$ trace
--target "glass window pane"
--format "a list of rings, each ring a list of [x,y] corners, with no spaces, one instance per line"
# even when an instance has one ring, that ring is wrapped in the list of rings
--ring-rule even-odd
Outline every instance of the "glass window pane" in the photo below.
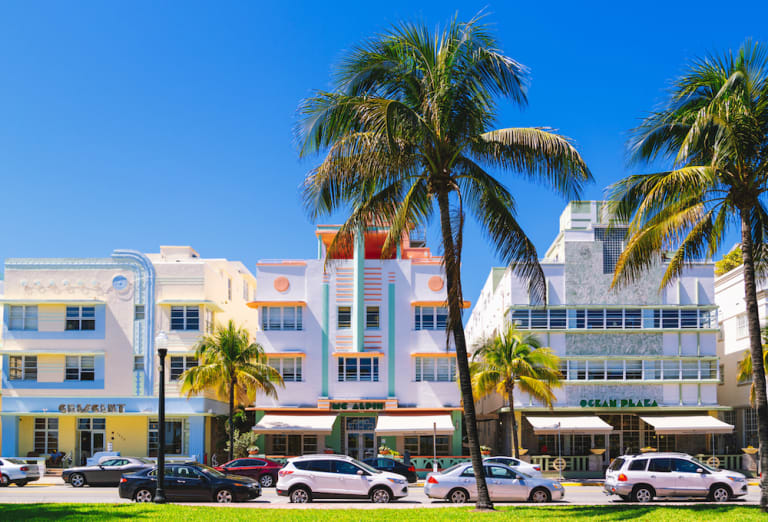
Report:
[[[420,330],[422,329],[421,322],[421,308],[420,306],[416,306],[415,308],[414,306],[414,329],[416,330]]]
[[[337,314],[337,327],[341,329],[342,328],[351,328],[351,307],[346,306],[338,307]]]
[[[626,366],[626,380],[642,380],[642,361],[638,360],[628,360],[625,362]]]
[[[303,328],[303,324],[302,307],[297,305],[296,310],[296,330],[302,330]]]
[[[344,358],[340,357],[339,356],[338,363],[338,380],[339,382],[343,382],[346,380],[344,371],[345,367],[344,362]]]
[[[366,381],[370,382],[372,379],[372,358],[360,358],[359,367],[359,371],[360,375],[359,380],[362,381]]]
[[[585,328],[585,310],[568,310],[568,329],[581,329]]]
[[[607,380],[623,380],[623,360],[607,360]]]
[[[529,329],[529,309],[522,309],[520,310],[512,310],[511,315],[511,319],[512,323],[517,325],[521,329]]]
[[[379,306],[367,306],[366,309],[366,322],[365,327],[369,329],[379,329]]]
[[[448,315],[448,309],[445,307],[436,307],[436,329],[444,329],[447,327]]]
[[[663,380],[675,380],[679,379],[679,361],[673,360],[675,361],[663,361]]]
[[[694,310],[680,310],[680,328],[698,328],[698,310],[692,309]]]
[[[601,310],[587,310],[587,328],[592,329],[600,329],[604,328],[604,310],[600,309]]]
[[[433,382],[435,379],[435,358],[429,357],[423,357],[422,360],[422,376],[424,381]]]
[[[698,380],[698,361],[682,361],[682,379],[691,380]]]
[[[569,376],[571,380],[586,380],[586,361],[580,360],[571,360],[569,363]]]
[[[20,306],[10,306],[9,319],[9,330],[22,330],[24,327],[24,307]]]
[[[444,382],[448,382],[450,379],[450,358],[438,358],[437,361],[437,381]]]
[[[282,307],[282,325],[284,330],[296,330],[295,307]]]
[[[345,362],[346,381],[358,381],[358,373],[357,369],[358,363],[358,359],[350,357],[345,359],[346,363]]]
[[[668,310],[664,309],[666,310],[662,310],[662,328],[670,328],[674,329],[679,328],[679,310]]]
[[[415,381],[417,382],[421,382],[422,380],[422,362],[423,358],[421,357],[416,357],[415,360]]]
[[[427,330],[431,330],[435,329],[434,307],[421,307],[422,313],[422,328]]]
[[[547,310],[531,310],[531,329],[544,329],[548,328],[548,317]]]
[[[661,361],[643,361],[645,377],[644,375],[644,380],[661,380]]]
[[[282,307],[269,307],[269,330],[280,330],[282,327]]]
[[[642,324],[641,317],[641,309],[624,309],[624,328],[641,328]]]
[[[549,310],[549,315],[550,329],[566,329],[566,310]]]
[[[589,380],[601,380],[605,379],[605,361],[589,360],[588,363],[588,368]]]
[[[643,319],[643,329],[651,329],[660,328],[661,324],[660,319],[660,310],[654,309],[643,309],[642,313]]]
[[[38,328],[38,309],[37,305],[33,305],[24,307],[24,330],[36,331]]]
[[[606,328],[611,329],[619,329],[623,328],[623,310],[607,309],[606,312]]]

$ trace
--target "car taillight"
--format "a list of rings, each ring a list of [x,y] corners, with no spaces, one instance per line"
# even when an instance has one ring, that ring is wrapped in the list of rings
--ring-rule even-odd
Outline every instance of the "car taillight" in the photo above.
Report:
[[[438,484],[438,482],[435,478],[434,476],[430,475],[427,480],[427,483],[434,484]]]
[[[120,483],[124,483],[127,482],[127,479],[123,477],[121,477],[120,482]]]
[[[280,477],[284,477],[288,475],[293,473],[293,471],[291,470],[281,470],[277,473]]]
[[[409,472],[415,472],[415,466],[411,465],[408,469]]]
[[[20,469],[20,471],[25,471],[23,472],[29,471],[29,467],[25,466],[22,466]]]
[[[625,482],[628,480],[626,475],[622,473],[618,475],[618,481]]]
[[[540,466],[536,465],[537,466],[533,466],[533,469],[537,471],[541,471],[541,470]]]

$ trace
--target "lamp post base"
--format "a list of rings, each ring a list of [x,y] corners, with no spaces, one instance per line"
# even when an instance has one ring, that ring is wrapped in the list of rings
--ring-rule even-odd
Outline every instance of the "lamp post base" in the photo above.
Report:
[[[154,503],[162,504],[166,503],[166,499],[165,495],[164,490],[163,488],[158,488],[155,494],[153,499]]]

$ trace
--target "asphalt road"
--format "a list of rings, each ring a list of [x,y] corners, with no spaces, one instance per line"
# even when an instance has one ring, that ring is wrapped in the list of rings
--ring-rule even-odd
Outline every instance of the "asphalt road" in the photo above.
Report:
[[[0,489],[0,503],[36,503],[67,502],[120,503],[129,501],[118,497],[117,488],[99,487],[85,487],[77,489],[67,485],[45,485],[32,483],[22,488],[12,486]],[[350,500],[336,501],[316,501],[308,505],[298,505],[290,504],[287,498],[277,496],[274,487],[264,490],[262,497],[248,503],[236,504],[237,506],[255,508],[264,507],[305,508],[309,507],[320,508],[374,508],[449,507],[453,505],[443,501],[430,499],[425,496],[421,487],[412,487],[408,496],[402,500],[382,506],[367,502]],[[565,500],[552,504],[565,505],[604,505],[613,503],[622,504],[618,497],[604,495],[600,486],[566,486]],[[732,502],[738,505],[751,505],[759,503],[759,489],[755,486],[749,486],[748,495]],[[664,505],[693,503],[697,504],[706,502],[702,500],[671,500],[657,503]]]

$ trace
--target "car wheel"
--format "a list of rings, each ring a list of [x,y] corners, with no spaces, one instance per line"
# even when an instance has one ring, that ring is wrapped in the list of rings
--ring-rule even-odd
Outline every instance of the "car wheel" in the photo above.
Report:
[[[274,479],[272,475],[266,474],[260,477],[259,481],[262,488],[266,488],[271,487],[274,485]]]
[[[619,495],[619,497],[623,500],[621,501],[628,502],[630,500],[630,496],[626,495]]]
[[[26,486],[27,482],[28,481],[19,481],[15,483],[17,487],[22,487]]]
[[[75,473],[70,476],[70,484],[74,487],[78,487],[76,488],[83,487],[86,483],[85,476],[79,473]]]
[[[305,487],[297,487],[291,491],[289,495],[289,499],[291,503],[307,503],[312,501],[311,491]]]
[[[648,486],[637,486],[633,491],[631,497],[634,502],[646,503],[651,501],[655,497],[653,490]]]
[[[392,497],[391,493],[387,488],[381,487],[377,487],[372,490],[370,494],[371,501],[375,503],[389,503]]]
[[[458,488],[449,492],[448,496],[448,500],[453,503],[462,504],[468,501],[469,496],[466,490]]]
[[[534,503],[547,503],[551,501],[551,493],[545,488],[535,488],[530,495],[529,500]]]
[[[725,486],[720,485],[716,485],[711,488],[709,499],[715,502],[725,502],[729,500],[731,496],[730,490]]]
[[[153,494],[150,490],[146,489],[140,489],[135,492],[134,499],[137,502],[143,502],[141,503],[149,502],[153,502]]]
[[[7,487],[10,483],[9,477],[4,474],[3,474],[1,475],[0,476],[0,487]]]
[[[217,503],[229,503],[233,502],[233,495],[231,491],[227,489],[220,489],[216,494],[215,499]]]

